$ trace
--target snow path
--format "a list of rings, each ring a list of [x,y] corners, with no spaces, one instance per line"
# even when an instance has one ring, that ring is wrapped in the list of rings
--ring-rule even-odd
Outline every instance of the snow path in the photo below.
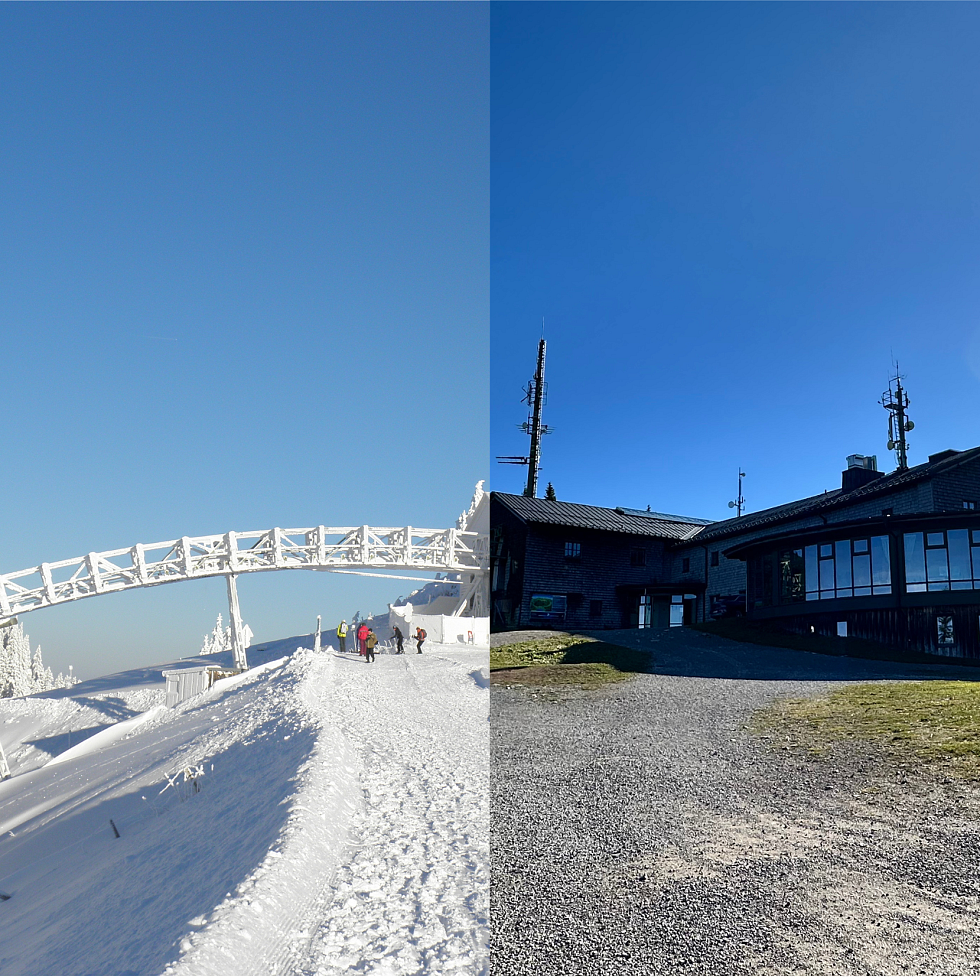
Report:
[[[372,664],[353,664],[367,674],[382,663],[386,669],[371,692],[356,675],[349,675],[335,693],[347,736],[362,746],[366,761],[362,782],[366,805],[359,824],[360,841],[340,873],[336,895],[306,949],[292,963],[303,973],[485,974],[489,967],[489,701],[487,688],[474,682],[473,652],[451,652],[383,658]],[[365,710],[365,694],[378,710]],[[482,664],[487,664],[488,652],[481,652]]]
[[[180,957],[166,972],[197,975],[420,974],[485,974],[488,968],[489,860],[489,737],[486,647],[444,646],[422,655],[381,656],[371,665],[355,656],[327,653],[302,689],[305,701],[321,716],[322,744],[333,750],[314,755],[292,809],[298,817],[267,860],[214,914],[203,931],[183,938]],[[337,830],[354,817],[353,831],[344,854]],[[352,778],[359,774],[359,793],[349,793]],[[334,818],[324,821],[323,809],[333,810]]]

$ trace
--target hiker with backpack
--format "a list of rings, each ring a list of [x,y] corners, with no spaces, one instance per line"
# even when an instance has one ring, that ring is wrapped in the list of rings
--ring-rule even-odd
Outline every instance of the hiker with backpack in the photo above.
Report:
[[[417,653],[422,654],[422,646],[425,639],[426,639],[427,633],[422,627],[418,627],[414,636],[417,641]]]
[[[348,628],[346,620],[342,620],[336,630],[339,646],[339,650],[342,654],[346,652],[346,639]]]
[[[403,643],[403,635],[399,627],[397,625],[393,627],[393,634],[392,638],[396,641],[397,645],[396,654],[404,654]]]
[[[367,651],[366,642],[368,635],[370,631],[368,626],[362,622],[357,631],[356,635],[359,646],[359,655],[366,656]]]

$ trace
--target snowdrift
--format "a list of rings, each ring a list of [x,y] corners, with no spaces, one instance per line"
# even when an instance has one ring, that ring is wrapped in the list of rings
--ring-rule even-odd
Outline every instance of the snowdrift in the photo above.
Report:
[[[316,657],[293,639],[249,650],[250,661],[269,661],[166,710],[161,667],[144,669],[0,704],[0,733],[14,776],[0,784],[0,892],[11,897],[0,903],[0,974],[271,974],[367,972],[482,973],[488,968],[488,811],[489,743],[486,648],[447,647],[432,655],[380,656],[374,664],[329,650]]]

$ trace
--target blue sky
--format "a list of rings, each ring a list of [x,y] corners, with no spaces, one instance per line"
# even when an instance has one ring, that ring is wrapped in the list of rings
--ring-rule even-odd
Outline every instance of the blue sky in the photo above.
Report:
[[[451,526],[487,473],[489,308],[489,10],[486,4],[9,4],[0,8],[0,333],[3,338],[4,514],[0,527],[0,570],[8,572],[85,553],[200,534],[319,524]],[[218,612],[228,617],[223,579],[104,596],[27,615],[23,625],[56,670],[72,663],[82,676],[195,653]],[[415,586],[338,576],[280,573],[245,576],[238,581],[244,618],[262,640],[309,631],[317,619],[374,611]]]
[[[729,517],[741,465],[748,510],[753,510],[838,487],[848,453],[877,454],[880,469],[895,469],[895,456],[886,450],[887,414],[878,404],[894,357],[898,357],[911,399],[910,463],[924,462],[930,452],[980,445],[980,59],[980,8],[973,4],[550,3],[493,5],[491,12],[491,451],[502,456],[527,453],[520,389],[532,374],[542,315],[546,320],[549,394],[539,493],[551,480],[560,499],[611,506],[623,505],[718,519]],[[492,464],[492,488],[521,493],[524,469]]]

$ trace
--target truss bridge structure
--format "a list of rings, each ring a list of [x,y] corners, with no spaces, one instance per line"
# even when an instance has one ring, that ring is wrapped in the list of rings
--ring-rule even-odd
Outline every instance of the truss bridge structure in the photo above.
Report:
[[[321,527],[274,529],[191,537],[90,554],[0,575],[0,613],[7,617],[93,596],[199,578],[223,576],[227,579],[235,663],[245,669],[245,645],[236,587],[237,576],[242,573],[301,569],[430,581],[437,572],[460,584],[457,615],[488,616],[489,535],[459,528],[437,529],[407,527]]]

